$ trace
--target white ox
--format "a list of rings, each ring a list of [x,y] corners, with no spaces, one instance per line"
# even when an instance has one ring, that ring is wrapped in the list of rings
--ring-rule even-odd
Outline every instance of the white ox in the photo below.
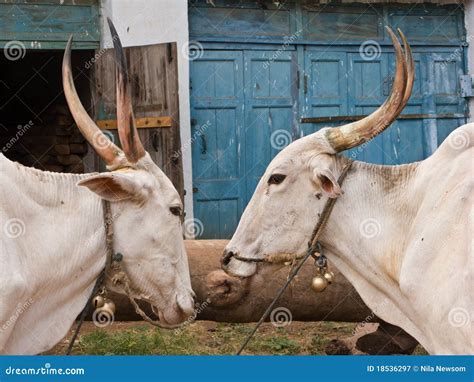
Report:
[[[85,137],[107,164],[111,171],[106,173],[79,175],[51,173],[25,167],[10,161],[0,154],[0,354],[35,354],[48,350],[63,338],[86,303],[97,279],[106,262],[106,244],[102,200],[110,201],[114,233],[114,250],[123,254],[123,265],[132,284],[133,295],[150,303],[157,314],[163,327],[174,327],[188,318],[193,312],[193,297],[181,226],[182,205],[179,195],[169,179],[153,162],[142,146],[134,125],[124,56],[116,32],[112,29],[119,68],[117,82],[117,109],[119,133],[123,151],[107,139],[87,114],[78,97],[73,82],[70,61],[71,39],[66,49],[63,65],[63,84],[66,98],[77,125]],[[109,289],[124,293],[121,289],[108,285]]]
[[[243,215],[235,234],[224,252],[223,269],[234,275],[249,277],[257,271],[257,264],[235,259],[235,255],[245,258],[262,258],[268,255],[283,253],[301,254],[305,252],[313,229],[328,198],[339,198],[320,239],[329,260],[349,279],[368,306],[382,319],[404,329],[413,336],[432,354],[474,354],[472,333],[473,305],[473,264],[472,246],[473,242],[474,124],[464,125],[452,132],[432,156],[421,162],[398,166],[383,166],[354,161],[341,190],[336,181],[349,160],[337,153],[368,141],[386,128],[402,110],[411,93],[414,74],[410,48],[403,36],[405,56],[397,39],[390,30],[397,57],[397,68],[391,95],[381,107],[365,119],[337,128],[326,128],[296,141],[279,153],[269,165]]]

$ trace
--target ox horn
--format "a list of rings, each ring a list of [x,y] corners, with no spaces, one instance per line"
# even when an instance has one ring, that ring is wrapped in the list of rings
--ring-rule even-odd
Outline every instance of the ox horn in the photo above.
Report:
[[[72,74],[71,63],[71,49],[73,37],[72,34],[68,41],[64,55],[62,67],[62,76],[64,93],[71,113],[79,129],[85,138],[91,145],[97,153],[105,162],[109,167],[113,167],[119,165],[119,158],[123,152],[112,142],[111,142],[90,117],[83,106],[76,91]]]
[[[415,69],[414,62],[410,46],[405,36],[401,30],[398,27],[397,30],[400,35],[402,40],[405,53],[405,60],[407,67],[407,81],[404,96],[402,101],[397,112],[397,116],[400,114],[406,105],[411,95],[414,83],[415,75]]]
[[[405,56],[398,39],[390,28],[386,27],[394,46],[396,57],[396,67],[395,76],[390,95],[382,105],[374,112],[361,120],[335,128],[326,130],[326,138],[333,149],[338,152],[358,146],[370,140],[382,132],[393,122],[403,109],[411,94],[414,78],[414,69],[410,46],[401,32],[400,34],[405,47]]]
[[[130,163],[135,163],[146,154],[146,152],[140,140],[138,132],[135,124],[135,120],[133,112],[131,96],[131,88],[128,76],[127,63],[121,42],[117,32],[110,18],[107,18],[113,41],[116,59],[116,81],[117,103],[117,123],[120,141],[125,154]]]

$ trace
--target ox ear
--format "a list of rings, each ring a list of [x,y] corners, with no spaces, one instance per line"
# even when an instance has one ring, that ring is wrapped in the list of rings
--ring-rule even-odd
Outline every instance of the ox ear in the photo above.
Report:
[[[338,183],[333,174],[329,169],[323,168],[324,169],[318,168],[313,169],[313,180],[323,191],[329,198],[336,198],[342,194],[342,191]]]
[[[76,185],[86,187],[107,201],[114,202],[132,199],[140,199],[143,195],[145,190],[138,178],[139,178],[138,174],[134,174],[130,172],[110,172],[106,173],[103,173],[89,177],[78,182]]]

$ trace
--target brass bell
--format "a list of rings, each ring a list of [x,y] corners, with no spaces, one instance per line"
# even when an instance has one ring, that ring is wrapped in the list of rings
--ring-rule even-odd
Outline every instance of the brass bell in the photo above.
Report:
[[[92,306],[93,304],[94,309],[102,308],[104,306],[105,302],[104,296],[98,295],[94,297],[92,301]]]
[[[312,278],[311,287],[313,290],[314,291],[318,293],[324,291],[326,288],[328,284],[328,283],[327,279],[319,275]]]
[[[330,271],[326,271],[328,272],[325,272],[323,276],[327,281],[330,284],[334,281],[335,277],[334,273]]]
[[[104,304],[102,308],[102,310],[106,311],[112,315],[114,314],[116,310],[116,306],[114,302],[110,300],[107,300]]]

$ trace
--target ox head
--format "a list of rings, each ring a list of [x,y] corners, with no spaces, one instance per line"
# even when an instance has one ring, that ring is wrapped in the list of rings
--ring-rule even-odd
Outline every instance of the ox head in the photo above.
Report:
[[[71,112],[79,129],[97,153],[105,162],[110,172],[93,175],[80,181],[77,185],[86,187],[101,198],[111,202],[113,218],[114,240],[114,250],[123,254],[123,265],[132,284],[135,298],[142,299],[150,303],[158,316],[163,327],[171,327],[184,321],[193,313],[193,295],[182,233],[181,220],[183,207],[178,193],[169,179],[153,161],[142,145],[135,124],[131,100],[131,87],[128,79],[127,66],[121,42],[113,25],[109,19],[110,29],[113,37],[116,61],[117,120],[121,149],[108,139],[89,116],[81,103],[75,88],[71,68],[71,55],[72,35],[68,42],[63,61],[63,81],[64,93]],[[123,293],[122,289],[116,292]]]
[[[304,254],[315,225],[318,220],[327,198],[336,198],[342,193],[337,181],[346,159],[335,154],[346,150],[364,144],[387,128],[401,112],[410,97],[414,80],[414,66],[410,47],[403,34],[399,31],[404,47],[404,52],[397,38],[391,29],[387,28],[394,45],[396,56],[396,72],[391,92],[385,103],[370,115],[361,120],[336,128],[324,128],[313,134],[295,141],[279,153],[268,166],[258,185],[254,194],[241,219],[235,234],[224,251],[223,267],[227,272],[237,276],[246,277],[253,275],[257,269],[256,262],[245,262],[235,258],[261,259],[268,255],[289,254]]]

